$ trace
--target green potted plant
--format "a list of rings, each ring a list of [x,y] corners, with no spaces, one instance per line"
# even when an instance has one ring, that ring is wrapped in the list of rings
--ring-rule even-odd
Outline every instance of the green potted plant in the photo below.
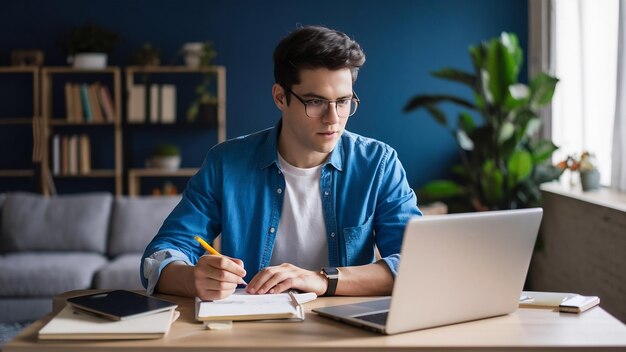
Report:
[[[175,170],[179,169],[181,163],[180,148],[173,144],[166,143],[158,144],[155,149],[149,162],[149,166],[155,168],[160,168],[170,170]]]
[[[130,61],[133,65],[144,66],[160,66],[160,50],[152,45],[150,42],[146,42],[136,51],[132,54]]]
[[[461,163],[453,166],[454,180],[436,180],[428,183],[418,192],[423,200],[446,200],[454,211],[506,209],[537,206],[541,199],[539,184],[559,178],[562,171],[551,164],[551,155],[557,148],[551,141],[536,138],[540,126],[539,109],[551,101],[558,79],[546,74],[540,74],[527,85],[519,82],[518,78],[524,56],[516,36],[511,33],[504,33],[500,36],[468,48],[473,65],[473,73],[448,67],[431,73],[435,77],[466,85],[472,90],[474,101],[451,95],[416,95],[404,107],[405,113],[424,108],[439,123],[449,131],[459,148]],[[441,103],[452,103],[466,110],[458,114],[456,124],[440,108]],[[474,117],[480,120],[476,123]]]
[[[68,62],[72,63],[74,68],[95,69],[99,69],[107,67],[107,59],[115,44],[122,39],[118,34],[103,27],[91,24],[88,24],[80,27],[72,27],[65,37],[59,43],[62,49],[68,57]]]
[[[214,50],[212,41],[206,41],[204,42],[190,42],[183,45],[182,52],[184,56],[185,62],[188,67],[197,68],[204,66],[209,66],[212,61],[216,55],[216,51]]]
[[[202,82],[195,87],[196,99],[192,102],[187,111],[187,121],[191,123],[198,123],[212,127],[217,127],[217,114],[218,100],[214,93],[211,86],[212,78],[211,73],[203,73]],[[211,41],[207,41],[202,43],[187,43],[183,48],[186,64],[191,67],[197,68],[210,66],[210,65],[217,54]]]

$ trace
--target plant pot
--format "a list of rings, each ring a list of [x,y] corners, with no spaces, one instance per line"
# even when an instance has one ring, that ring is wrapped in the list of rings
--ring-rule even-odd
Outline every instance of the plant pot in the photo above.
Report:
[[[193,42],[189,43],[186,43],[183,47],[185,62],[188,67],[197,68],[200,66],[200,58],[202,51],[203,47],[203,43],[199,42]]]
[[[155,156],[150,159],[150,167],[163,169],[170,170],[174,171],[180,169],[181,160],[181,156]]]
[[[580,175],[582,190],[584,191],[588,191],[592,190],[599,189],[600,185],[600,175],[599,171],[594,169],[590,171],[580,171]]]
[[[71,60],[74,68],[83,69],[103,69],[107,67],[107,53],[78,53],[73,56]]]
[[[197,123],[202,126],[212,128],[216,128],[218,124],[217,119],[217,105],[212,103],[203,103],[199,105]]]

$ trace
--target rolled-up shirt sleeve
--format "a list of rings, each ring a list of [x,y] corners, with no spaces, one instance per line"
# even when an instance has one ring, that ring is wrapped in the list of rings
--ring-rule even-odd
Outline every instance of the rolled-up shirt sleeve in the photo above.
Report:
[[[158,251],[148,257],[144,258],[143,267],[143,276],[147,281],[147,285],[146,289],[148,294],[153,294],[161,273],[163,269],[169,264],[175,261],[181,261],[188,265],[193,265],[185,254],[179,251],[171,249]]]

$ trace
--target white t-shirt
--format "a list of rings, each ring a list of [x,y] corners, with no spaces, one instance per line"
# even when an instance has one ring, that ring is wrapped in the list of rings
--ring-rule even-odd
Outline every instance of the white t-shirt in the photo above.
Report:
[[[320,189],[320,181],[322,165],[306,169],[294,167],[285,161],[279,153],[278,157],[280,166],[286,182],[282,210],[271,259],[270,265],[274,266],[284,263],[290,263],[302,268],[310,270],[318,270],[323,266],[328,266],[328,246],[325,225],[322,210],[322,205]]]

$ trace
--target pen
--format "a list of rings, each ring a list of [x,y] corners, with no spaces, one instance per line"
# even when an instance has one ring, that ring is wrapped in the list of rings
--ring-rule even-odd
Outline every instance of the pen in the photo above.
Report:
[[[210,245],[200,237],[196,235],[195,237],[194,235],[195,240],[199,242],[202,247],[211,254],[214,255],[223,256]],[[242,281],[241,279],[243,285],[247,285],[246,281],[242,279]]]

